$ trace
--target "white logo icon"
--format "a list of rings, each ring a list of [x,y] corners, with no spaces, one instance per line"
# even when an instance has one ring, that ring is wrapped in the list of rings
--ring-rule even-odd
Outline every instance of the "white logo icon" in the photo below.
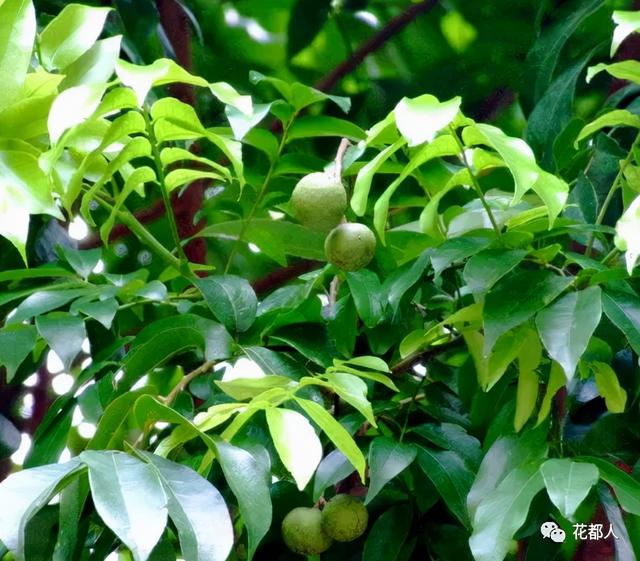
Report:
[[[551,521],[542,524],[540,529],[542,536],[546,539],[550,539],[556,543],[561,543],[565,541],[566,537],[565,531],[560,528],[555,522]]]

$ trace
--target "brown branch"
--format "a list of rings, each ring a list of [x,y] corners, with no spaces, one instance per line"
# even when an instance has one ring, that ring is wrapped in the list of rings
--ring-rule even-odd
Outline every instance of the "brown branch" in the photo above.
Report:
[[[367,41],[360,46],[349,58],[338,65],[315,84],[316,89],[323,91],[331,91],[341,79],[348,75],[352,72],[365,60],[367,56],[380,49],[388,41],[400,32],[409,24],[418,17],[428,12],[437,5],[438,0],[425,0],[417,4],[414,4],[401,14],[392,19],[377,33]]]
[[[196,378],[210,371],[214,367],[217,362],[216,360],[211,360],[206,362],[191,372],[185,375],[174,387],[165,399],[165,405],[171,406],[179,394],[186,389],[189,384]]]
[[[434,357],[459,346],[463,343],[463,339],[461,337],[457,337],[445,343],[441,344],[424,351],[417,352],[405,358],[391,367],[391,373],[397,376],[403,374],[409,370],[414,366],[421,363],[428,362],[434,358]]]

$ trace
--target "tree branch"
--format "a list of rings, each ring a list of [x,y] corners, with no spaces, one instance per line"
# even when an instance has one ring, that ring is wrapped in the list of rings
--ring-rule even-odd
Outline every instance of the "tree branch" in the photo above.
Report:
[[[352,72],[365,60],[367,56],[380,49],[388,41],[400,32],[409,24],[418,17],[428,12],[437,5],[438,0],[425,0],[417,4],[414,4],[401,14],[392,19],[377,33],[367,41],[360,46],[348,59],[338,65],[315,84],[316,89],[323,91],[329,91],[333,89],[341,79],[348,75]]]
[[[403,374],[409,370],[415,365],[424,362],[428,362],[436,356],[459,346],[463,343],[463,339],[461,337],[457,337],[445,343],[432,347],[428,350],[415,353],[409,356],[392,366],[391,369],[392,374],[396,376]]]

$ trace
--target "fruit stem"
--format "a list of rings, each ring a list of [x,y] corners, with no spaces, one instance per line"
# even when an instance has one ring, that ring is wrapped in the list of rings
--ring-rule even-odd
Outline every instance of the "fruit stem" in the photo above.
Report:
[[[344,157],[348,148],[351,146],[351,142],[347,138],[342,138],[336,153],[335,161],[335,173],[339,180],[342,176],[343,170],[343,165]]]

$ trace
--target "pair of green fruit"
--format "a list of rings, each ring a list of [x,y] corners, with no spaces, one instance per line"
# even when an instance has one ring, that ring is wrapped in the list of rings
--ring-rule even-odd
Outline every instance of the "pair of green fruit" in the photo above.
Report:
[[[374,256],[376,244],[375,234],[366,226],[358,223],[341,223],[347,207],[347,194],[338,173],[326,172],[314,172],[303,177],[297,184],[292,194],[291,203],[296,216],[303,225],[315,231],[327,233],[324,248],[327,261],[345,271],[356,271],[366,266]]]
[[[317,555],[327,550],[331,545],[333,541],[346,542],[355,540],[365,532],[368,522],[368,513],[366,508],[358,499],[346,494],[338,494],[325,505],[322,511],[314,507],[298,507],[289,512],[282,522],[282,534],[284,542],[291,551],[303,555]]]

